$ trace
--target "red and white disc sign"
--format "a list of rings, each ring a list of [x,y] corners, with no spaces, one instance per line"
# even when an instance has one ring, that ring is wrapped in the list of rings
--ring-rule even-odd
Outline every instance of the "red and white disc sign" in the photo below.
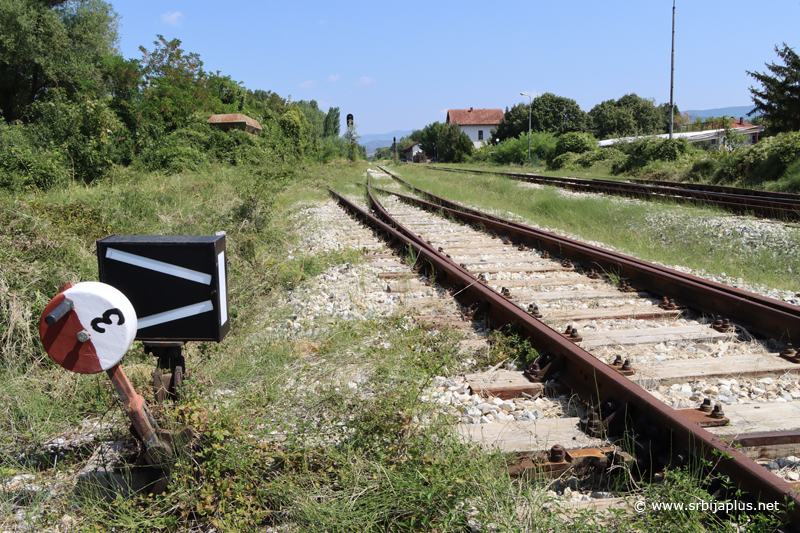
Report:
[[[110,369],[120,361],[132,344],[138,329],[137,316],[131,303],[121,292],[112,286],[97,282],[82,282],[60,293],[48,303],[42,314],[39,327],[41,340],[46,351],[53,360],[65,369],[84,374],[91,374]],[[63,309],[72,308],[56,320],[52,315],[48,320],[45,319],[58,308]],[[71,306],[60,306],[66,299],[72,302]]]

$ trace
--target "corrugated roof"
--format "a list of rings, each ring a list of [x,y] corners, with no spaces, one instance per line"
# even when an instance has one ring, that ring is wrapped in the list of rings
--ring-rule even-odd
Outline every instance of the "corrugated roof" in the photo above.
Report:
[[[726,129],[715,129],[713,130],[695,131],[689,132],[673,133],[673,138],[685,138],[692,142],[704,141],[718,138],[725,134]],[[661,134],[647,136],[610,139],[599,141],[599,146],[602,147],[610,146],[619,142],[633,142],[639,139],[646,138],[661,138],[665,139],[669,138],[669,134]],[[764,127],[751,125],[742,127],[738,124],[731,130],[737,134],[750,134],[763,132]]]
[[[461,125],[499,125],[502,121],[504,117],[504,113],[502,109],[450,109],[447,113],[447,123],[455,122]]]
[[[222,124],[232,124],[230,125],[243,124],[248,126],[259,132],[263,130],[259,122],[243,114],[237,114],[214,114],[208,119],[208,123],[213,125]]]

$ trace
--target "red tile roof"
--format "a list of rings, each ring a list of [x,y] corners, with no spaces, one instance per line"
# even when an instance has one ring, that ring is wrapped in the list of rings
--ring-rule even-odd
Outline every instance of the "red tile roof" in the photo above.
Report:
[[[499,125],[504,117],[504,113],[502,109],[471,109],[450,109],[447,113],[447,123],[455,122],[461,125]]]
[[[421,142],[417,141],[406,147],[401,149],[401,151],[405,152],[410,150]]]

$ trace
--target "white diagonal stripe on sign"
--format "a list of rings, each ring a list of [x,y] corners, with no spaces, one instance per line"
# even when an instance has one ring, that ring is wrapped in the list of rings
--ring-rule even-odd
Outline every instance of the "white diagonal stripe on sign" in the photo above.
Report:
[[[184,318],[197,315],[206,312],[213,311],[214,308],[211,299],[203,302],[179,308],[138,319],[138,328],[139,330],[160,324],[173,321]]]
[[[106,257],[114,260],[184,279],[195,282],[207,285],[211,285],[212,276],[208,274],[156,260],[107,247],[106,253]]]

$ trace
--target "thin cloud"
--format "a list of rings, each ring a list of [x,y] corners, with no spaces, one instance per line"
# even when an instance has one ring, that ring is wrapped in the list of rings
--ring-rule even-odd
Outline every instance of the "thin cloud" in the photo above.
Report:
[[[175,27],[182,26],[184,17],[180,11],[176,12],[171,12],[171,11],[161,15],[161,19],[162,23]]]
[[[379,80],[364,76],[355,83],[358,85],[366,85],[376,83]]]
[[[336,74],[331,74],[327,79],[328,82],[334,82],[338,81],[341,77],[340,75]]]
[[[308,81],[306,81],[300,84],[298,88],[305,89],[309,89],[314,88],[317,86],[317,82],[312,80]]]

